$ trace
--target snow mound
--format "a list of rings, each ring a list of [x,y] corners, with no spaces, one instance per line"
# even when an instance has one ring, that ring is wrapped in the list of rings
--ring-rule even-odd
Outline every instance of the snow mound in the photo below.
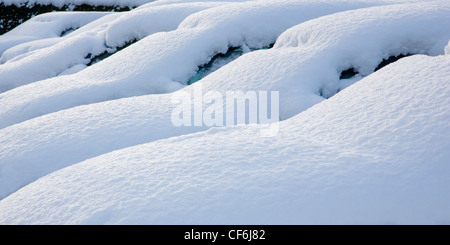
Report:
[[[181,92],[195,93],[195,89],[201,86],[205,92],[212,91],[220,92],[241,90],[270,91],[280,91],[280,115],[283,120],[299,113],[324,99],[318,92],[327,88],[337,89],[348,83],[339,80],[339,73],[346,68],[340,65],[353,65],[359,69],[367,67],[372,69],[385,57],[402,52],[431,52],[442,37],[448,35],[446,26],[438,23],[445,23],[449,16],[449,7],[438,3],[433,4],[414,4],[372,8],[336,14],[301,24],[289,30],[281,36],[273,49],[257,51],[245,55],[206,77],[194,85],[184,88]],[[49,173],[92,157],[122,148],[157,140],[204,130],[209,127],[177,127],[172,124],[171,114],[176,105],[171,103],[172,94],[162,94],[129,98],[77,107],[53,113],[14,125],[0,130],[0,144],[9,146],[0,150],[0,187],[0,196],[4,197],[21,187]],[[317,36],[309,29],[316,29],[317,33],[330,33],[314,40],[317,44],[304,47],[291,45],[296,41],[286,42],[289,35],[291,40],[297,40],[297,29],[302,29]],[[13,111],[20,117],[32,117],[54,105],[41,100],[38,108],[28,104],[19,112]],[[352,27],[358,15],[359,19],[370,20],[362,23],[360,28]],[[411,30],[422,27],[428,31],[419,36]],[[356,39],[363,44],[359,45],[340,41]],[[68,100],[68,96],[56,104],[63,107]],[[367,60],[359,58],[365,52],[376,55],[366,56]],[[390,45],[401,44],[399,50],[392,50]],[[86,99],[85,94],[80,94],[78,100]],[[347,35],[339,35],[343,30],[347,30]],[[389,36],[395,29],[395,39]],[[25,115],[26,109],[34,114]],[[327,47],[321,47],[322,43],[328,43]],[[104,91],[96,90],[99,94]]]
[[[224,53],[231,47],[261,48],[272,44],[281,33],[290,27],[305,21],[325,15],[347,10],[397,2],[395,1],[322,1],[291,1],[260,1],[229,4],[205,10],[189,16],[182,22],[177,30],[156,33],[147,37],[102,61],[84,70],[73,75],[44,80],[15,89],[2,94],[0,102],[4,107],[0,114],[0,128],[12,125],[34,117],[80,105],[146,94],[171,92],[182,88],[196,72],[199,66],[208,63],[213,56],[219,53]],[[1,81],[2,85],[11,88],[15,80],[28,74],[23,74],[21,62],[14,66],[11,76],[0,75],[9,78]],[[103,33],[93,33],[89,38],[101,37]],[[51,58],[52,63],[57,62],[58,66],[65,62]],[[78,55],[73,57],[80,60],[85,57]],[[33,68],[36,63],[30,63],[30,68]],[[97,44],[98,49],[99,53],[101,44]],[[18,83],[26,82],[28,78]],[[276,22],[272,21],[276,17]]]
[[[114,5],[122,7],[130,6],[132,7],[141,5],[155,0],[0,0],[0,3],[4,3],[6,5],[10,5],[15,4],[13,5],[21,6],[25,5],[28,6],[32,6],[37,4],[44,5],[53,5],[57,7],[61,7],[65,5],[77,5],[86,4],[95,6],[98,5],[109,6]]]
[[[448,55],[450,54],[450,41],[449,41],[447,46],[445,48],[445,54]]]
[[[156,1],[150,2],[146,4],[140,6],[137,8],[144,8],[156,6],[166,5],[182,3],[196,3],[207,2],[211,2],[211,0],[158,0]],[[214,2],[243,2],[256,1],[260,1],[262,0],[214,0]],[[267,1],[265,0],[264,0],[263,1]]]
[[[80,64],[85,65],[92,64],[96,58],[104,54],[112,53],[126,45],[153,33],[174,30],[184,18],[195,12],[225,4],[216,2],[206,3],[177,4],[157,6],[150,8],[138,9],[122,13],[116,13],[112,16],[108,16],[97,21],[88,27],[75,31],[67,36],[34,42],[29,42],[9,49],[2,54],[1,62],[7,62],[0,67],[0,92],[37,81],[60,75],[67,69]],[[70,18],[72,13],[58,13],[67,17],[64,21],[59,19],[58,23],[66,22],[65,26],[75,26],[66,23],[74,23],[76,19]],[[82,18],[93,13],[79,13],[73,17]],[[32,26],[32,23],[43,21],[41,17],[37,20],[32,19],[26,26]],[[30,33],[37,33],[36,29]]]
[[[0,224],[419,224],[437,224],[450,223],[449,173],[450,143],[448,139],[450,112],[447,108],[450,102],[450,88],[448,84],[450,55],[433,57],[417,55],[401,60],[367,77],[333,97],[292,118],[280,123],[280,133],[274,138],[259,138],[258,127],[215,128],[201,133],[162,140],[109,153],[55,172],[40,179],[0,201]]]
[[[111,14],[107,12],[104,13],[100,12],[53,12],[39,15],[29,20],[10,31],[2,35],[0,39],[0,53],[3,56],[4,51],[20,44],[36,40],[55,38],[60,37],[64,31],[73,28],[78,28],[103,16]],[[1,63],[3,63],[7,60],[2,56]]]

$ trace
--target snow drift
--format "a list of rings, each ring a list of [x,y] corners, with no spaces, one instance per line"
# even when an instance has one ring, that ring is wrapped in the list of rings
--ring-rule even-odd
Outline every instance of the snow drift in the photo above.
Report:
[[[78,15],[48,14],[49,24],[31,21],[16,30],[18,35],[33,25],[45,27],[45,33],[31,33],[30,42],[16,35],[18,44],[4,53],[5,65],[15,63],[15,70],[22,66],[25,75],[36,67],[29,57],[54,62],[65,51],[57,45],[80,46],[73,55],[83,57],[67,67],[70,57],[38,70],[48,74],[59,69],[58,77],[36,82],[39,76],[30,75],[30,83],[0,94],[0,224],[450,224],[449,158],[450,78],[450,4],[446,1],[370,7],[408,1],[255,1],[243,3],[188,1],[167,0],[148,3],[128,13],[94,14],[89,22]],[[267,125],[245,125],[209,128],[205,125],[197,127],[176,127],[171,120],[173,96],[184,93],[193,94],[201,88],[203,92],[250,91],[280,91],[280,112],[279,133],[270,137],[259,137]],[[97,42],[99,52],[107,46],[117,51],[130,40],[143,39],[87,68],[83,48]],[[184,86],[216,57],[234,50],[240,50],[220,68],[190,86]],[[139,20],[150,18],[159,24],[138,25]],[[274,43],[273,49],[253,50],[266,47]],[[157,22],[167,19],[174,22]]]
[[[52,13],[48,13],[37,16],[1,36],[0,41],[0,54],[2,54],[1,62],[2,64],[8,60],[8,58],[3,56],[5,51],[15,46],[28,42],[45,39],[49,42],[59,37],[67,30],[78,28],[103,16],[110,14],[111,13],[95,12],[56,12]],[[26,50],[30,52],[34,50]]]
[[[0,223],[5,224],[276,224],[439,224],[450,222],[449,173],[450,143],[448,139],[450,112],[447,108],[450,102],[450,90],[448,84],[450,56],[429,57],[418,55],[403,59],[371,75],[333,97],[292,118],[280,123],[280,133],[274,138],[260,138],[255,127],[216,128],[201,133],[158,141],[109,153],[55,172],[38,180],[0,201]]]
[[[450,39],[447,32],[449,26],[441,25],[448,22],[450,10],[448,4],[434,3],[436,4],[412,4],[370,8],[335,14],[307,22],[292,28],[281,35],[273,49],[257,51],[245,55],[193,85],[181,90],[190,93],[197,87],[202,86],[205,92],[210,91],[251,90],[262,91],[279,90],[281,95],[280,107],[282,119],[295,115],[324,99],[318,91],[337,89],[349,84],[339,79],[339,73],[351,65],[364,75],[369,75],[383,58],[406,52],[417,52],[432,53],[444,50],[445,43],[441,42],[443,37]],[[207,129],[207,127],[175,127],[171,121],[171,114],[175,105],[171,103],[172,94],[135,97],[77,107],[50,114],[17,124],[0,130],[0,144],[8,146],[0,150],[0,166],[1,196],[6,196],[21,187],[51,172],[95,156],[115,150],[160,139],[186,134]],[[310,37],[305,44],[299,45],[297,40],[303,40],[305,32]],[[354,22],[362,19],[366,20],[356,28]],[[42,102],[41,106],[45,109],[48,105]],[[414,30],[424,30],[419,35]],[[357,54],[368,54],[364,57]]]
[[[80,105],[122,98],[147,94],[172,92],[183,87],[196,72],[199,66],[207,63],[216,54],[225,52],[231,47],[260,48],[271,45],[280,34],[288,28],[305,21],[325,15],[346,10],[391,3],[396,1],[299,1],[259,1],[229,4],[205,10],[189,16],[180,25],[177,30],[166,32],[159,32],[149,36],[108,58],[76,74],[41,81],[6,92],[1,95],[0,102],[5,107],[0,113],[0,129],[41,115]],[[14,87],[15,75],[11,77],[6,74],[0,73],[0,77],[9,77],[1,82],[3,87]],[[88,40],[82,39],[85,44],[81,47],[88,47]],[[100,33],[94,33],[89,36],[103,35]],[[84,56],[74,56],[81,60]],[[59,60],[58,65],[65,62]]]
[[[66,5],[79,5],[83,4],[96,5],[107,5],[105,6],[114,5],[126,7],[129,6],[138,6],[155,0],[1,0],[0,2],[6,5],[11,5],[13,4],[19,6],[25,5],[30,6],[37,4],[46,5],[50,4],[59,7]]]

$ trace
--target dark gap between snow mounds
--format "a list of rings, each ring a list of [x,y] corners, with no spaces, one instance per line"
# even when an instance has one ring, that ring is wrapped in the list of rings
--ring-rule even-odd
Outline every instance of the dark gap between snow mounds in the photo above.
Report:
[[[391,56],[387,59],[383,59],[383,61],[375,68],[374,72],[375,72],[384,67],[399,60],[399,59],[407,57],[412,55],[414,54],[409,54],[409,53],[405,55],[401,54],[397,56]]]
[[[99,6],[85,4],[77,5],[71,4],[60,7],[55,6],[51,4],[29,4],[28,2],[18,6],[14,4],[9,5],[5,5],[5,3],[0,3],[0,35],[1,35],[9,31],[31,18],[40,14],[57,11],[96,11],[109,12],[116,11],[114,12],[128,11],[132,9],[137,6],[122,7],[115,5],[108,5],[110,6],[98,5]]]
[[[70,33],[80,28],[78,27],[70,27],[68,28],[64,30],[63,30],[59,36],[61,37],[65,36]]]
[[[127,42],[122,46],[114,48],[112,48],[108,46],[105,44],[106,50],[102,53],[93,57],[92,58],[92,53],[89,53],[86,57],[85,55],[85,59],[90,59],[90,62],[86,65],[89,66],[90,66],[101,61],[118,52],[124,49],[132,44],[136,43],[138,40],[139,39],[134,39],[132,40]]]
[[[222,67],[235,60],[239,57],[245,53],[242,47],[229,47],[226,53],[219,53],[213,56],[209,62],[205,64],[198,67],[196,74],[187,81],[187,85],[190,85],[198,81],[217,70]],[[268,46],[263,47],[258,49],[250,48],[250,52],[258,50],[269,49],[273,47],[274,43],[273,43]]]
[[[375,68],[374,72],[375,72],[386,66],[399,60],[406,57],[413,55],[414,54],[407,53],[406,55],[402,54],[401,54],[397,56],[391,56],[386,59],[383,59],[381,63]],[[341,80],[345,80],[353,78],[360,73],[353,67],[351,67],[347,69],[342,71],[339,78]],[[341,89],[339,89],[333,94],[329,96],[326,96],[324,92],[325,88],[321,88],[319,91],[319,95],[324,98],[327,99],[331,98],[333,96],[341,91]]]

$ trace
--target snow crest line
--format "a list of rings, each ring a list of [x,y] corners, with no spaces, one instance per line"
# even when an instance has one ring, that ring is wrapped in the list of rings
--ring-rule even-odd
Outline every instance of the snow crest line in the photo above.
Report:
[[[223,93],[213,90],[203,93],[203,84],[195,85],[192,94],[188,91],[179,91],[172,94],[171,98],[171,102],[176,105],[171,114],[171,122],[176,127],[189,127],[193,126],[200,127],[204,126],[211,127],[216,127],[242,125],[269,124],[267,128],[261,129],[260,133],[262,137],[273,137],[278,134],[279,110],[279,91],[244,91],[226,91]]]

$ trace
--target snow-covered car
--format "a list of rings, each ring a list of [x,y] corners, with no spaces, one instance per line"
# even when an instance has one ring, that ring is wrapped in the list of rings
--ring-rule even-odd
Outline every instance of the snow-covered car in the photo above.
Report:
[[[82,31],[82,27],[63,37],[56,44],[22,54],[0,66],[0,79],[18,73],[20,66],[25,68],[23,76],[33,77],[29,83],[4,79],[0,101],[0,210],[15,210],[0,213],[0,224],[11,224],[275,224],[423,224],[446,223],[450,218],[449,172],[450,92],[450,3],[446,1],[300,1],[292,0],[278,1],[263,0],[238,2],[150,3],[102,22],[114,14],[108,14],[85,25],[96,27]],[[180,95],[225,94],[230,91],[276,91],[279,95],[279,110],[276,134],[263,138],[260,133],[267,125],[239,125],[223,123],[220,127],[207,125],[181,126],[173,124],[174,98]],[[82,42],[122,46],[130,40],[139,40],[107,58],[86,68],[87,63],[73,74],[58,76],[42,80],[32,72],[39,60],[52,60],[50,50],[59,53],[58,45],[65,45],[71,36]],[[148,24],[140,31],[136,23],[150,16],[155,20],[166,18],[175,21],[166,29]],[[214,112],[223,114],[236,101],[224,101]],[[71,47],[70,59],[86,54]],[[56,66],[45,66],[46,72],[52,74]],[[8,50],[22,50],[24,43]],[[86,37],[93,33],[99,34],[92,40]],[[203,109],[212,101],[202,101]],[[71,69],[61,61],[61,68]]]

